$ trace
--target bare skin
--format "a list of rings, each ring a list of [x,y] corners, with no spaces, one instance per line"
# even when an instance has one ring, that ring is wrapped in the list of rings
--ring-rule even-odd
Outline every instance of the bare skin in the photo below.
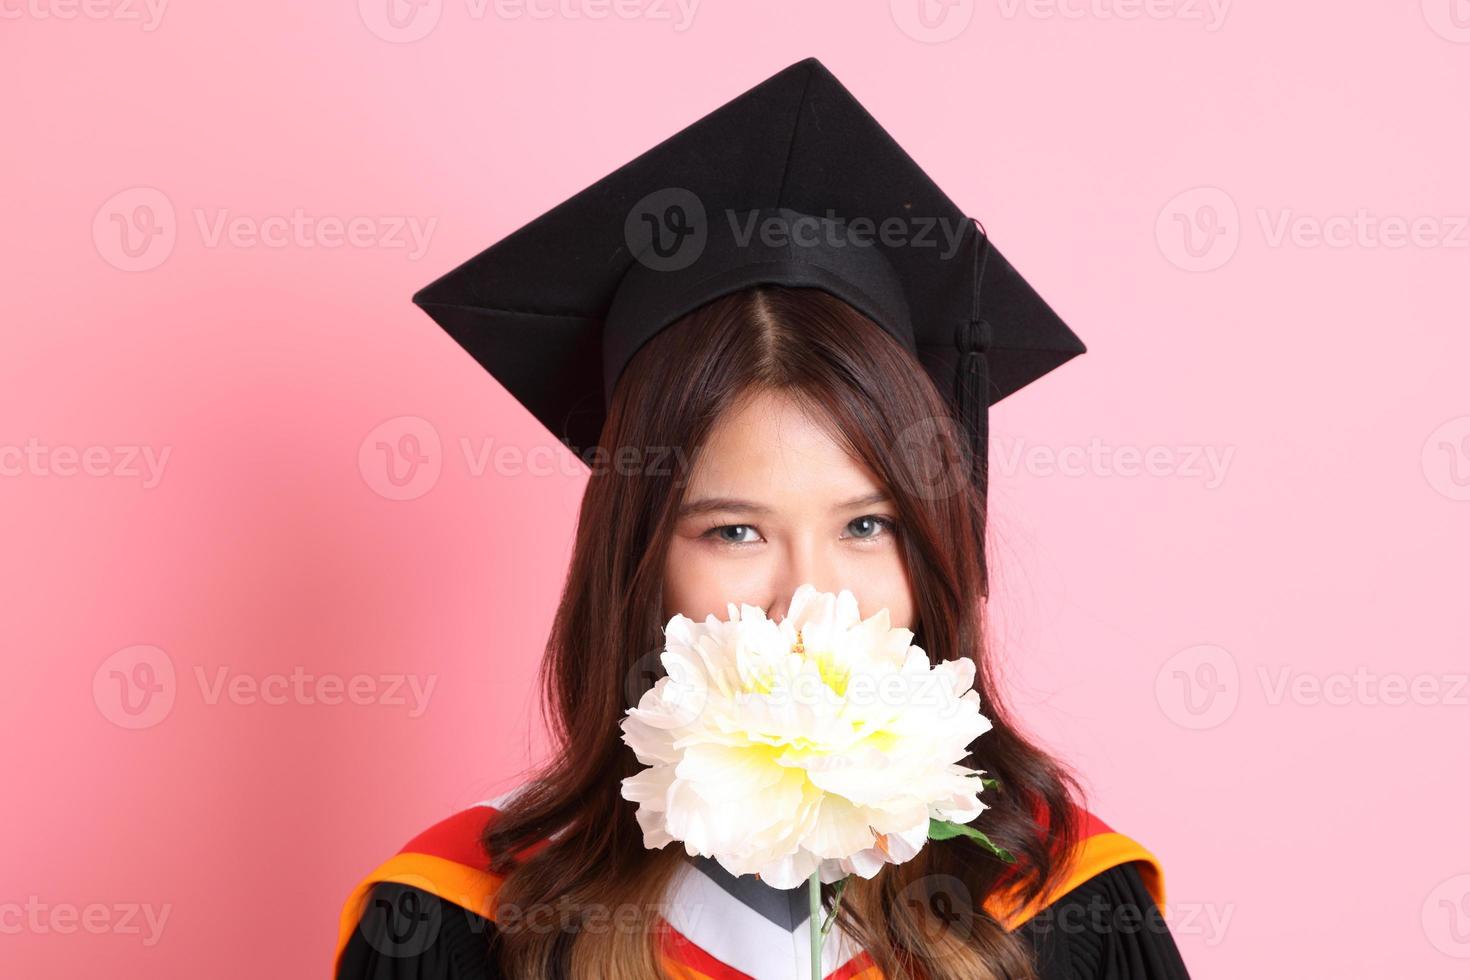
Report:
[[[700,621],[710,614],[725,618],[729,601],[760,606],[771,619],[782,619],[793,591],[806,582],[825,592],[853,591],[864,619],[885,606],[895,627],[912,627],[915,600],[898,539],[897,512],[876,477],[809,418],[789,396],[776,392],[759,392],[719,419],[690,477],[684,505],[669,546],[664,569],[664,620],[678,613]]]

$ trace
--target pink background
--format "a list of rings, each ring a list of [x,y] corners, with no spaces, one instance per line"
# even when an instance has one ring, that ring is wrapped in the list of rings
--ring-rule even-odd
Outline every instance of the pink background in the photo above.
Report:
[[[29,977],[134,976],[323,976],[341,902],[354,882],[423,825],[508,787],[539,748],[530,684],[561,580],[583,477],[544,431],[408,301],[411,291],[740,91],[805,55],[820,56],[1045,293],[1092,350],[993,412],[998,618],[1016,701],[1037,735],[1084,772],[1097,812],[1156,851],[1167,869],[1171,922],[1194,976],[1461,977],[1470,969],[1470,800],[1461,753],[1470,732],[1465,556],[1470,550],[1470,341],[1465,314],[1470,9],[1463,2],[1207,4],[1200,0],[961,1],[920,20],[917,4],[705,0],[686,23],[672,3],[626,0],[624,18],[589,0],[479,8],[472,0],[351,2],[68,6],[61,0],[18,0],[1,8],[5,213],[0,245],[0,631],[6,667],[0,714],[7,801],[0,816],[0,975]],[[375,447],[416,435],[428,462],[398,487]],[[476,454],[502,447],[547,455],[480,466]],[[353,243],[331,244],[353,218],[368,230]],[[213,237],[219,215],[242,219],[233,235]],[[294,671],[329,686],[281,687]],[[304,230],[273,232],[299,210]],[[428,231],[423,249],[396,225]]]

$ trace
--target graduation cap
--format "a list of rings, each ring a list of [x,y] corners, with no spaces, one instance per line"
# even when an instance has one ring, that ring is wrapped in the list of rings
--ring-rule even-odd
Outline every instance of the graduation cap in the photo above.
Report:
[[[909,348],[949,401],[969,438],[975,484],[985,490],[989,406],[1086,350],[1081,341],[1000,253],[980,226],[945,195],[839,81],[814,57],[784,69],[675,134],[418,291],[412,298],[560,440],[581,456],[598,442],[614,385],[631,356],[653,335],[702,303],[753,285],[816,287],[847,301]]]

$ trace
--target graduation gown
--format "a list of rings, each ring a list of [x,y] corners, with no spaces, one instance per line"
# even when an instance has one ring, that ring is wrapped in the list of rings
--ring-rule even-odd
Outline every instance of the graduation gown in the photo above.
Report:
[[[348,897],[341,914],[335,964],[336,980],[515,980],[497,968],[497,925],[478,911],[490,909],[502,878],[485,870],[479,837],[510,793],[458,812],[422,832],[362,880]],[[1084,811],[1081,844],[1064,880],[1051,894],[1024,908],[997,894],[984,907],[1031,943],[1042,980],[1187,980],[1187,972],[1159,911],[1164,905],[1163,875],[1157,860],[1139,844]],[[663,905],[663,967],[672,980],[807,980],[810,973],[807,886],[779,890],[751,876],[732,876],[712,859],[686,856]],[[823,941],[824,980],[884,980],[866,953],[835,924]]]

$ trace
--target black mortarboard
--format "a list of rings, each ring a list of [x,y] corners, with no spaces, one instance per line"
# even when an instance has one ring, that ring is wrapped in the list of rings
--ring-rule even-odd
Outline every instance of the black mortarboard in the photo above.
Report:
[[[915,353],[968,431],[978,487],[986,487],[987,407],[1086,350],[1081,341],[993,246],[984,231],[952,202],[819,61],[811,57],[786,68],[662,142],[420,290],[413,299],[557,436],[580,455],[597,444],[614,382],[640,344],[701,303],[744,287],[765,283],[823,288],[862,311]]]

